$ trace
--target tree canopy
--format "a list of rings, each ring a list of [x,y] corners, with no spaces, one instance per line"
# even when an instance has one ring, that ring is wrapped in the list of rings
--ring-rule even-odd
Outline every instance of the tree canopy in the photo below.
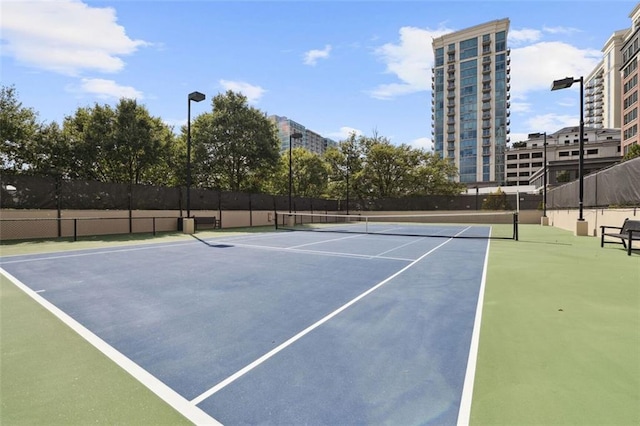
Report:
[[[290,169],[292,181],[292,192],[294,196],[361,199],[461,193],[463,185],[454,182],[457,172],[453,165],[430,152],[403,144],[397,145],[375,133],[372,137],[351,135],[320,155],[301,148],[294,148],[290,160],[288,150],[280,151],[281,144],[276,126],[266,118],[265,113],[249,105],[246,97],[238,92],[228,91],[217,95],[211,101],[211,109],[195,117],[191,122],[192,186],[233,191],[287,194]],[[116,105],[100,104],[78,108],[73,114],[65,117],[62,123],[39,123],[37,113],[19,102],[15,87],[2,87],[0,94],[0,155],[3,172],[52,175],[64,179],[80,179],[119,183],[173,186],[186,184],[187,127],[183,126],[178,134],[158,117],[153,117],[144,106],[132,99],[120,99]]]

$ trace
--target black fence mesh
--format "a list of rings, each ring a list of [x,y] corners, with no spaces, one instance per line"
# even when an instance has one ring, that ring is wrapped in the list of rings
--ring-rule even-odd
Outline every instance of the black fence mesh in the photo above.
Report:
[[[186,187],[165,187],[108,183],[74,180],[57,180],[51,177],[45,177],[14,175],[3,175],[1,179],[2,187],[0,207],[15,209],[66,209],[91,210],[186,210],[187,202],[187,194]],[[319,198],[291,197],[291,207],[292,211],[330,212],[347,211],[417,211],[458,210],[481,210],[486,194],[443,196],[423,196],[369,200],[350,199],[348,207],[345,200],[335,200]],[[191,211],[212,210],[289,211],[289,197],[285,195],[255,194],[214,190],[201,188],[191,188],[189,194]],[[541,209],[541,196],[536,194],[520,194],[520,209]],[[507,195],[508,208],[515,210],[518,202],[516,195]]]
[[[616,165],[584,177],[583,182],[584,197],[583,195],[583,207],[609,207],[640,206],[640,157]],[[579,208],[579,181],[574,181],[548,191],[547,198],[547,207],[551,209],[574,208]]]

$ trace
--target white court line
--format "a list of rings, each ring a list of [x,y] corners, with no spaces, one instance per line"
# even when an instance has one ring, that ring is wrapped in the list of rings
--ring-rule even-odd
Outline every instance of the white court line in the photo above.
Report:
[[[251,248],[261,250],[282,251],[306,254],[314,254],[323,256],[351,258],[370,259],[375,259],[398,260],[408,262],[414,261],[415,259],[392,257],[384,257],[377,255],[369,255],[350,253],[315,250],[303,250],[286,247],[276,247],[259,245],[241,244],[231,242],[228,244],[233,244],[234,246],[246,248]],[[225,244],[225,241],[220,240],[219,244]]]
[[[457,422],[457,426],[466,426],[469,424],[476,367],[479,344],[480,329],[482,317],[484,295],[485,289],[489,255],[490,241],[488,239],[484,262],[482,278],[478,298],[470,348],[462,394]]]
[[[312,331],[342,312],[368,295],[384,285],[402,273],[452,240],[452,238],[450,238],[410,263],[400,270],[382,281],[373,287],[353,299],[334,311],[300,332],[275,348],[254,361],[195,398],[190,403],[196,405],[213,395],[256,367],[263,363],[281,351],[294,343]]]
[[[415,243],[422,240],[420,239],[422,238],[418,238],[414,240],[401,245],[388,250],[381,253],[375,256],[376,258],[381,257],[383,257],[383,255],[401,248]]]
[[[90,251],[79,253],[75,250],[71,253],[48,256],[44,253],[32,255],[15,255],[18,256],[33,256],[26,259],[8,260],[4,260],[0,261],[0,264],[7,264],[20,263],[53,259],[59,259],[97,255],[134,251],[145,250],[157,248],[173,247],[173,246],[193,244],[202,244],[197,241],[187,241],[189,242],[184,242],[148,245],[123,248],[122,246],[112,249],[80,249],[83,250],[90,250]]]
[[[177,411],[195,424],[200,425],[222,425],[219,422],[197,407],[193,405],[186,399],[120,352],[51,303],[38,294],[2,268],[0,268],[0,273],[5,276],[24,292],[72,329],[116,364],[135,378]]]
[[[328,242],[339,241],[347,239],[353,239],[351,238],[361,237],[367,234],[359,234],[355,235],[349,235],[351,236],[337,238],[326,240],[314,242],[288,247],[288,248],[292,249],[296,249],[302,247],[319,244],[322,244]]]

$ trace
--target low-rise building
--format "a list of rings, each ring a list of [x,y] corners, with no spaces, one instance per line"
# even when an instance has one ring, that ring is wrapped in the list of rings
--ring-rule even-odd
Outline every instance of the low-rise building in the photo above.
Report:
[[[547,179],[547,185],[552,186],[578,179],[579,167],[579,127],[566,127],[554,133],[548,134],[540,133],[530,134],[528,140],[514,143],[507,149],[505,161],[507,185],[533,185],[537,188],[542,188],[544,184],[544,170],[546,161]],[[621,160],[620,140],[620,129],[609,129],[589,127],[584,127],[584,175],[591,173],[614,164]]]

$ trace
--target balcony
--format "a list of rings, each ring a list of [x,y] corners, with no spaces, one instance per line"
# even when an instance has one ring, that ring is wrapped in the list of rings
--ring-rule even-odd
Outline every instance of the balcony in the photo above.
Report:
[[[482,64],[490,64],[491,62],[491,57],[483,57]]]

